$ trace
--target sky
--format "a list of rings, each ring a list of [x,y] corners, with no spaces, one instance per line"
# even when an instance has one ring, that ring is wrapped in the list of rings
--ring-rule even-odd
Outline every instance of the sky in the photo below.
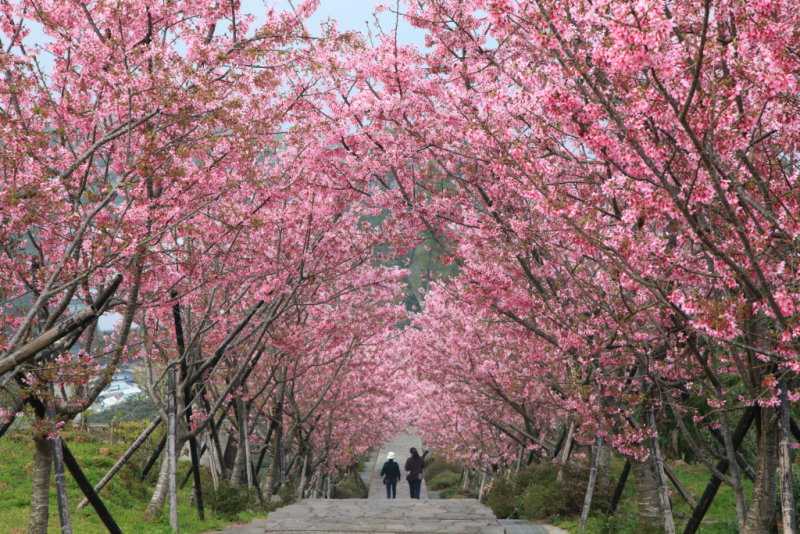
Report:
[[[320,0],[319,8],[310,21],[309,31],[317,32],[321,23],[329,19],[335,20],[341,30],[354,30],[366,33],[368,24],[374,30],[375,26],[374,9],[380,4],[387,4],[393,9],[397,0]],[[398,40],[402,43],[423,46],[423,32],[401,19],[398,29]],[[264,3],[285,9],[290,5],[288,0],[242,0],[242,9],[255,14],[263,10]],[[386,31],[394,28],[395,16],[393,12],[386,10],[380,14],[379,21]]]
[[[380,24],[385,31],[393,31],[395,20],[394,10],[397,0],[319,0],[319,7],[308,22],[308,29],[313,35],[320,31],[321,24],[331,19],[335,21],[340,31],[360,31],[366,35],[371,28],[373,35],[378,33],[376,24]],[[270,7],[287,10],[291,7],[290,0],[241,0],[241,7],[244,12],[255,15],[257,26],[261,15]],[[424,48],[424,33],[411,25],[401,17],[398,24],[398,41],[402,44],[412,44]],[[27,46],[44,44],[47,40],[39,24],[29,23],[30,34],[23,41]],[[51,61],[49,56],[40,57],[41,65],[46,73],[51,68]],[[391,9],[383,10],[375,21],[374,9],[381,4],[388,5]],[[295,0],[296,6],[299,0]]]

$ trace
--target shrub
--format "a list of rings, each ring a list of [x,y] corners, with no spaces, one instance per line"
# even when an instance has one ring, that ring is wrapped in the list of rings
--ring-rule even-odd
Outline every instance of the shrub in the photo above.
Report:
[[[554,481],[542,481],[531,484],[519,498],[519,515],[524,518],[529,519],[540,519],[558,515],[564,515],[572,511],[571,503],[569,502],[570,496],[559,488],[558,484]]]
[[[459,473],[463,470],[462,466],[448,462],[446,460],[436,457],[426,465],[425,472],[426,478],[430,480],[434,478],[438,475],[444,472],[452,472]]]
[[[458,473],[450,471],[443,471],[430,478],[427,485],[429,489],[436,490],[442,490],[453,487],[457,488],[461,481],[461,477]]]
[[[519,517],[527,519],[541,519],[579,514],[581,510],[588,479],[588,470],[585,466],[570,464],[563,468],[563,480],[557,483],[558,466],[548,462],[529,466],[510,478],[500,477],[493,482],[485,501],[498,517]],[[592,505],[592,511],[605,511],[609,508],[613,487],[610,480],[602,477],[597,480]]]
[[[439,497],[442,499],[455,499],[470,498],[475,496],[463,493],[459,487],[449,487],[439,492]]]
[[[338,499],[366,498],[367,496],[364,485],[355,480],[354,476],[347,476],[336,484],[333,491],[333,498]]]
[[[504,477],[499,477],[493,481],[486,496],[486,503],[492,510],[498,518],[508,518],[513,516],[516,511],[516,503],[518,491],[513,479],[507,479]]]
[[[282,505],[287,505],[292,503],[296,500],[297,488],[296,482],[293,480],[289,480],[280,487],[277,493],[278,496],[280,496]]]
[[[210,508],[219,516],[229,520],[235,520],[241,512],[248,510],[250,503],[250,496],[247,488],[233,486],[228,482],[220,479],[218,488],[215,490],[211,489],[208,493],[208,503]]]
[[[563,477],[561,482],[557,482],[558,466],[551,463],[535,464],[527,469],[525,475],[528,483],[519,500],[519,513],[521,517],[528,519],[540,519],[557,516],[575,515],[581,512],[589,475],[587,466],[569,464],[563,467]],[[613,486],[611,481],[605,477],[599,477],[593,494],[592,511],[605,511],[609,509]]]

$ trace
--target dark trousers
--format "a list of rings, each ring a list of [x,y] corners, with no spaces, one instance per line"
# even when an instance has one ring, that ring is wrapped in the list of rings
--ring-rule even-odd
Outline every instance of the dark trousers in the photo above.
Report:
[[[420,478],[415,480],[409,480],[410,494],[411,499],[420,499],[421,485],[422,481]]]
[[[386,489],[387,499],[396,499],[397,480],[393,480],[391,481],[385,481]]]

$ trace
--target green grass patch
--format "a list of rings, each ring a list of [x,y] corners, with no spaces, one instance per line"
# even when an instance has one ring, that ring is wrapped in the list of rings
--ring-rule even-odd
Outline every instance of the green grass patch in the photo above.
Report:
[[[100,496],[123,532],[150,534],[170,532],[166,505],[160,517],[151,521],[145,520],[144,513],[151,495],[158,464],[144,482],[139,480],[140,469],[160,436],[156,433],[149,441],[101,492]],[[27,430],[11,431],[0,440],[0,522],[3,532],[14,534],[26,532],[31,494],[32,441]],[[114,463],[143,428],[141,423],[125,423],[110,429],[92,429],[86,433],[75,430],[64,431],[65,440],[90,482],[96,483]],[[192,504],[192,481],[178,494],[180,530],[186,533],[200,533],[224,527],[233,521],[246,522],[263,515],[252,511],[232,512],[230,506],[219,514],[212,507],[215,498],[210,481],[203,485],[206,501],[206,521],[200,521]],[[65,472],[73,532],[84,534],[105,534],[106,530],[90,505],[76,513],[75,508],[83,496],[70,474]],[[58,533],[59,529],[54,483],[51,482],[49,532]],[[189,467],[189,463],[181,462],[178,471],[178,481],[182,480]]]
[[[585,531],[589,534],[645,534],[650,525],[639,525],[635,500],[635,484],[632,475],[628,479],[619,508],[613,516],[608,516],[593,511]],[[698,531],[704,534],[735,534],[738,530],[736,522],[735,497],[731,488],[722,484]],[[698,464],[689,465],[682,462],[675,462],[670,464],[680,481],[695,498],[699,499],[710,479],[708,469]],[[670,485],[673,514],[678,532],[682,531],[692,512],[691,508],[681,497],[674,488]],[[554,524],[572,533],[579,533],[579,518],[575,515],[554,518]],[[616,457],[612,462],[612,476],[615,483],[622,469],[623,461]],[[750,481],[745,481],[745,489],[749,497],[751,486]]]

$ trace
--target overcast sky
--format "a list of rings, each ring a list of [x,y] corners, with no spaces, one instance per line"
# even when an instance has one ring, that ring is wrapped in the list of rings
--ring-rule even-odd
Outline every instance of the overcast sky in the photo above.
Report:
[[[335,19],[341,30],[355,30],[365,32],[368,24],[374,28],[375,21],[373,14],[374,8],[380,4],[388,5],[393,9],[395,5],[395,0],[320,0],[320,7],[310,22],[310,31],[318,31],[320,23],[329,19]],[[398,36],[401,42],[423,45],[423,33],[401,19],[399,26]],[[288,8],[289,0],[242,0],[243,10],[254,13],[263,12],[264,5],[272,5],[281,8]],[[394,13],[387,10],[380,14],[379,21],[386,31],[393,29],[395,20]]]
[[[389,5],[392,9],[383,11],[379,16],[377,22],[387,31],[392,31],[395,23],[395,16],[393,12],[396,0],[320,0],[320,6],[308,23],[308,30],[313,33],[318,33],[323,22],[331,19],[335,20],[340,31],[351,30],[360,31],[366,35],[368,28],[372,29],[373,34],[377,33],[376,26],[376,20],[373,14],[376,7],[381,4]],[[263,19],[262,15],[270,6],[279,9],[290,9],[290,0],[241,0],[242,10],[256,16],[256,25]],[[413,27],[401,17],[398,27],[398,38],[401,43],[423,46],[424,36],[422,31]],[[31,33],[23,40],[28,46],[45,43],[45,38],[41,28],[38,24],[30,24]],[[47,70],[50,63],[49,58],[43,57],[44,65]]]

